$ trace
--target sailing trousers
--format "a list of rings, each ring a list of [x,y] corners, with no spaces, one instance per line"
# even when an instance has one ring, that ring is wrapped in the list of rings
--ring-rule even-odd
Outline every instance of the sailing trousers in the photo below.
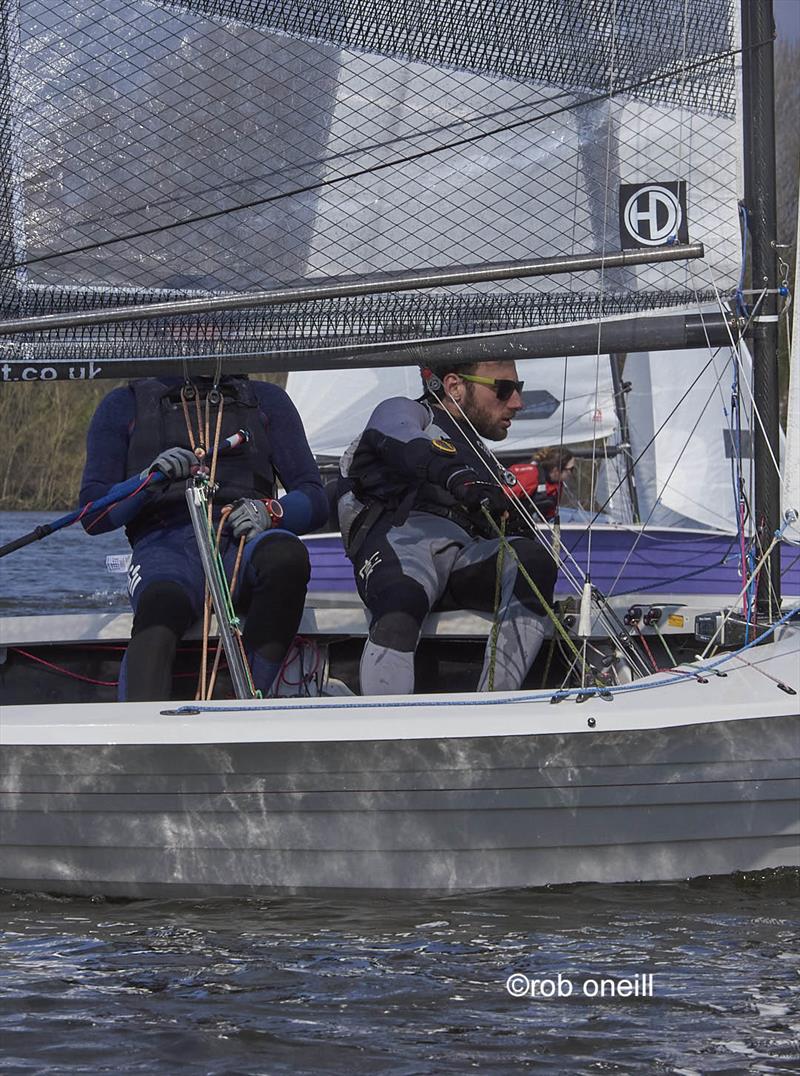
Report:
[[[150,532],[134,543],[127,584],[134,615],[131,639],[121,668],[118,695],[120,701],[160,700],[172,697],[172,670],[178,642],[193,623],[203,616],[205,580],[191,523]],[[245,544],[234,600],[237,611],[247,615],[242,636],[256,686],[266,695],[298,629],[303,610],[310,571],[307,549],[295,534],[277,529],[265,532]],[[226,572],[230,580],[239,542],[223,540],[221,551]]]
[[[462,609],[490,612],[494,610],[499,539],[473,537],[452,520],[414,510],[402,526],[393,526],[389,513],[370,530],[353,560],[358,591],[371,615],[370,635],[361,658],[361,689],[363,694],[404,694],[414,690],[414,657],[425,617],[432,611]],[[495,691],[519,688],[541,647],[547,612],[519,571],[516,559],[505,549],[502,563],[499,620],[493,684]],[[549,552],[535,538],[515,537],[509,541],[547,603],[552,604],[557,568]],[[491,660],[491,645],[488,640],[477,689],[487,689]]]

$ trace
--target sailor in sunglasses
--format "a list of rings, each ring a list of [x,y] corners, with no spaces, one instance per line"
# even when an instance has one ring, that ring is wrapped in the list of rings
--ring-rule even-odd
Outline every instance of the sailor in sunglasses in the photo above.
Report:
[[[500,522],[514,505],[503,485],[508,476],[498,467],[482,440],[502,441],[522,405],[522,387],[513,361],[499,360],[468,364],[447,362],[422,370],[424,393],[417,401],[397,396],[378,405],[364,430],[342,456],[338,492],[339,523],[360,596],[369,610],[371,627],[359,667],[363,694],[411,693],[414,689],[414,657],[424,621],[430,611],[465,609],[493,612],[500,540],[484,514]],[[519,573],[516,560],[506,554],[502,562],[499,634],[495,650],[494,689],[508,690],[520,687],[540,648],[546,620],[543,606]],[[513,547],[547,603],[551,603],[557,570],[549,553],[532,536],[512,536]],[[477,689],[488,687],[489,641]]]

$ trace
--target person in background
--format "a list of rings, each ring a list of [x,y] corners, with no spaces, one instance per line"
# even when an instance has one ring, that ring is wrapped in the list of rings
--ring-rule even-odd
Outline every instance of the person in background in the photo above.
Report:
[[[503,441],[523,399],[514,361],[497,360],[466,364],[446,361],[423,371],[424,396],[417,400],[397,396],[378,405],[364,430],[343,455],[340,466],[339,519],[346,551],[353,564],[358,590],[370,613],[370,630],[359,667],[363,694],[410,693],[414,688],[414,658],[424,620],[431,610],[466,609],[493,612],[500,540],[486,513],[497,523],[505,520],[511,505],[504,486],[504,473],[481,440]],[[516,559],[507,551],[503,557],[498,637],[494,660],[494,689],[519,688],[541,645],[545,627],[545,607],[518,570]],[[549,552],[531,536],[515,536],[509,540],[547,603],[551,603],[557,570]],[[492,649],[488,641],[478,689],[487,689],[492,663]]]
[[[100,402],[89,426],[80,501],[83,506],[109,493],[131,476],[141,475],[143,487],[103,513],[88,512],[81,522],[89,533],[101,533],[124,525],[132,551],[128,587],[134,615],[132,633],[120,674],[119,698],[126,701],[170,699],[172,684],[172,669],[178,641],[203,612],[205,580],[185,498],[186,481],[197,470],[205,449],[210,460],[220,413],[220,442],[240,430],[247,430],[248,440],[215,460],[214,524],[220,520],[222,506],[232,505],[219,548],[229,575],[242,535],[246,540],[235,598],[237,609],[247,612],[244,643],[256,687],[266,695],[298,630],[310,572],[307,551],[297,536],[321,526],[329,510],[324,490],[298,414],[286,393],[275,384],[249,381],[246,377],[223,377],[217,386],[208,379],[143,379],[113,390]],[[286,492],[278,501],[274,499],[278,476]],[[156,471],[164,478],[156,483],[150,478]]]
[[[576,460],[568,449],[562,446],[543,448],[536,452],[530,462],[513,464],[508,469],[516,480],[516,485],[509,485],[509,492],[524,503],[526,499],[525,494],[532,499],[536,507],[546,519],[551,520],[557,516],[564,483],[576,469]]]

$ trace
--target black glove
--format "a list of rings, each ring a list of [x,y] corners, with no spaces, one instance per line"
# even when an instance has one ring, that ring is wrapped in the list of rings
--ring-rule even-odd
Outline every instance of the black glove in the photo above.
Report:
[[[199,461],[195,455],[190,449],[182,447],[173,447],[161,452],[141,475],[142,479],[154,471],[160,471],[168,481],[189,478],[193,467],[197,466]]]
[[[484,481],[472,468],[462,468],[451,475],[446,484],[447,491],[471,512],[479,513],[484,506],[498,522],[504,514],[508,513],[510,505],[509,498],[499,486],[489,481]]]
[[[261,500],[245,498],[234,502],[228,519],[228,523],[235,538],[244,537],[248,541],[265,531],[271,529],[283,515],[283,510],[279,501],[273,500]]]

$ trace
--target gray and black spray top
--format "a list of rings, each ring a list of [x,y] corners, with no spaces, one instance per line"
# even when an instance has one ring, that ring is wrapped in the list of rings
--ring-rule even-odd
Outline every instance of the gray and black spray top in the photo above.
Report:
[[[469,468],[481,482],[504,482],[506,473],[465,419],[460,421],[428,397],[417,400],[398,397],[384,402],[375,409],[365,430],[342,457],[339,497],[352,493],[364,506],[379,503],[392,512],[395,523],[401,525],[411,510],[429,511],[449,517],[473,530],[487,531],[488,525],[481,513],[468,511],[446,488],[449,479],[458,471]]]

